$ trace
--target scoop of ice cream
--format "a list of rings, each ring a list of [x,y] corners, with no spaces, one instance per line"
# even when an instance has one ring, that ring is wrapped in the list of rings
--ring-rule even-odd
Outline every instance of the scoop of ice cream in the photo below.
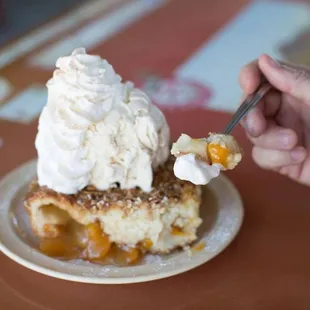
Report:
[[[174,173],[177,178],[188,181],[196,185],[205,185],[209,183],[212,179],[218,177],[220,173],[221,169],[221,165],[217,164],[213,164],[211,165],[204,161],[197,158],[195,154],[190,153],[185,155],[184,155],[177,158],[174,165]]]
[[[56,69],[51,80],[47,83],[48,93],[48,99],[40,117],[36,145],[38,153],[38,181],[41,186],[46,186],[56,191],[67,194],[73,194],[90,184],[100,190],[104,190],[118,183],[121,188],[141,187],[145,192],[152,189],[153,170],[166,161],[169,155],[169,128],[164,116],[156,106],[152,105],[146,94],[140,90],[134,88],[131,83],[122,83],[120,76],[116,74],[111,65],[100,57],[86,54],[85,49],[76,49],[70,56],[59,58],[56,63]]]

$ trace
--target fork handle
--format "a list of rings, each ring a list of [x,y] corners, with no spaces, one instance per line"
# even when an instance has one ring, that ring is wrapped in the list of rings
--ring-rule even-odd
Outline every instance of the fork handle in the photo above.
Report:
[[[265,78],[264,77],[264,81],[253,94],[249,95],[234,114],[232,118],[229,123],[225,129],[223,133],[228,135],[237,125],[251,109],[257,105],[257,104],[272,87],[270,83],[265,80]]]

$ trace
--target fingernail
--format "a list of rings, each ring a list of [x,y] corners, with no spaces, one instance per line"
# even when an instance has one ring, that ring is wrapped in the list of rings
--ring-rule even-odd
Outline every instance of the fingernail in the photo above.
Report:
[[[250,120],[252,119],[246,118],[245,123],[244,122],[246,129],[251,136],[254,135],[253,122]]]
[[[302,162],[300,161],[304,160],[306,153],[304,148],[299,148],[294,150],[290,152],[291,159],[295,162]]]
[[[249,135],[253,137],[256,137],[256,131],[255,116],[254,118],[252,112],[251,112],[246,116],[245,121],[245,127]]]
[[[282,133],[279,138],[279,142],[282,146],[286,147],[290,147],[293,141],[292,142],[292,137],[291,135],[286,133]]]
[[[279,68],[281,67],[281,64],[276,60],[269,56],[268,59],[268,64],[274,68],[278,69]]]

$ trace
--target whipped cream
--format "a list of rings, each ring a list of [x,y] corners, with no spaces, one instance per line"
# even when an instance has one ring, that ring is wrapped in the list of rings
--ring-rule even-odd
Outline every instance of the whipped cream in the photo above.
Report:
[[[56,63],[57,68],[47,84],[48,92],[48,99],[40,117],[36,145],[38,156],[37,172],[39,185],[48,187],[58,192],[69,194],[74,194],[88,185],[92,185],[101,191],[114,186],[117,182],[123,189],[138,187],[145,191],[150,191],[152,187],[153,175],[153,170],[165,163],[169,155],[169,145],[170,139],[169,128],[163,114],[156,106],[152,105],[146,94],[139,89],[135,89],[131,83],[122,83],[120,78],[109,63],[98,56],[88,55],[83,48],[78,48],[69,56],[58,59]]]
[[[209,183],[212,179],[218,177],[220,173],[223,168],[221,164],[213,164],[211,165],[204,161],[196,158],[195,154],[191,153],[177,157],[174,166],[174,173],[177,178],[188,181],[196,185],[205,185]]]

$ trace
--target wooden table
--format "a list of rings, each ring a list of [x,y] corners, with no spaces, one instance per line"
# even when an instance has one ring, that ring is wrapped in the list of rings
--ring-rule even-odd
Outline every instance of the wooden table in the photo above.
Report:
[[[61,310],[74,309],[172,309],[202,309],[241,310],[289,309],[308,310],[310,306],[310,247],[308,243],[310,232],[310,189],[270,172],[265,172],[254,165],[251,159],[251,148],[240,127],[236,132],[236,137],[245,150],[245,157],[239,168],[228,174],[239,190],[243,198],[245,206],[245,221],[238,237],[224,252],[210,262],[189,272],[170,278],[148,283],[115,286],[78,284],[50,278],[26,269],[0,254],[0,309],[6,310],[51,309]],[[239,10],[248,1],[210,1],[198,0],[192,1],[178,0],[171,2],[163,9],[157,11],[91,51],[105,55],[113,64],[117,62],[117,68],[126,79],[133,78],[136,68],[150,68],[163,75],[169,75],[175,67],[219,27]],[[0,151],[0,175],[3,175],[20,164],[36,156],[33,144],[36,132],[37,122],[25,125],[0,120],[0,135],[5,142]],[[182,131],[194,136],[202,136],[211,131],[222,130],[229,118],[229,114],[210,111],[198,107],[183,109],[165,109],[165,113],[172,130],[172,137],[176,138]],[[27,76],[16,76],[17,72],[22,64],[21,59],[4,69],[4,73],[20,87],[29,81]],[[49,73],[33,69],[31,79],[40,80],[48,77]],[[155,23],[157,29],[152,36],[144,37],[145,31],[150,31]],[[183,40],[178,35],[180,25],[189,31],[182,33]],[[143,40],[145,48],[137,43]],[[131,55],[129,63],[126,57],[127,53]]]

